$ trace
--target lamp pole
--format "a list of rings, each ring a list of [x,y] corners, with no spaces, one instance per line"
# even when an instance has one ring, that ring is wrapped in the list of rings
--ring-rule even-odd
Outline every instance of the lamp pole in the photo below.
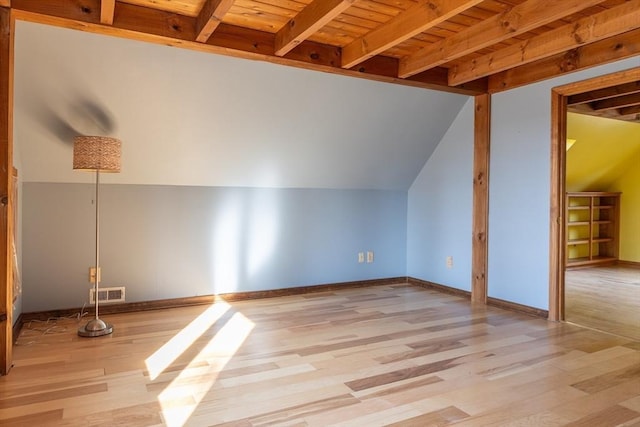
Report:
[[[100,136],[78,136],[74,138],[73,165],[73,170],[95,171],[95,265],[94,288],[95,317],[86,324],[78,329],[78,335],[84,337],[95,337],[107,335],[113,333],[113,325],[102,321],[99,317],[99,296],[100,272],[99,258],[100,236],[99,228],[100,214],[99,210],[100,172],[120,173],[121,159],[121,141],[115,138]]]

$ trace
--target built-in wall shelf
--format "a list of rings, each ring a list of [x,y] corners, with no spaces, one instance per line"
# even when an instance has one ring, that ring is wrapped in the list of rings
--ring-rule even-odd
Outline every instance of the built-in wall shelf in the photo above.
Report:
[[[566,197],[566,268],[614,262],[618,260],[619,232],[619,214],[620,192],[567,192]]]

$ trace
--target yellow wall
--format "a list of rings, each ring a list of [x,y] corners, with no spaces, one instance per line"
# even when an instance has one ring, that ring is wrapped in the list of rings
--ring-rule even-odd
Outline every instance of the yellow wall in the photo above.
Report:
[[[576,141],[567,152],[566,173],[566,191],[607,191],[610,185],[620,177],[621,173],[631,166],[631,157],[640,150],[640,124],[573,113],[567,113],[567,137]]]
[[[568,113],[567,122],[567,137],[577,141],[567,150],[566,179],[566,191],[621,191],[620,212],[620,235],[619,258],[626,261],[640,262],[640,124],[577,114]]]
[[[620,211],[620,235],[619,258],[626,261],[640,262],[640,150],[631,159],[631,166],[611,185],[610,190],[622,192],[621,196]]]

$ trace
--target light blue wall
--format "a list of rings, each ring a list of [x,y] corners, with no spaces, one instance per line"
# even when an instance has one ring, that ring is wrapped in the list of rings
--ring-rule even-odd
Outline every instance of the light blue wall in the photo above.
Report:
[[[551,89],[557,86],[634,67],[640,66],[640,57],[622,61],[497,94],[492,97],[492,107],[490,175],[488,292],[489,296],[548,310],[549,266],[550,165],[551,105]]]
[[[72,139],[77,133],[115,136],[122,140],[122,171],[104,178],[105,182],[123,184],[249,187],[407,190],[466,100],[464,96],[319,72],[112,37],[21,21],[16,24],[15,95],[15,145],[22,153],[24,167],[21,172],[25,182],[81,183],[90,182],[90,177],[71,169]],[[112,126],[99,127],[103,114],[110,118]]]
[[[407,249],[407,276],[434,282],[463,290],[470,290],[471,268],[472,183],[474,132],[474,102],[471,97],[466,103],[410,188],[408,196]],[[453,267],[449,269],[446,265],[447,256],[453,256]]]
[[[407,193],[403,191],[357,190],[269,189],[167,186],[103,185],[101,189],[101,264],[103,271],[103,286],[126,285],[127,301],[141,301],[229,292],[261,290],[369,279],[404,276],[406,268]],[[94,226],[93,185],[87,184],[25,183],[23,187],[24,259],[24,312],[80,307],[88,298],[87,268],[94,264]],[[374,250],[375,260],[373,264],[357,263],[357,252]]]

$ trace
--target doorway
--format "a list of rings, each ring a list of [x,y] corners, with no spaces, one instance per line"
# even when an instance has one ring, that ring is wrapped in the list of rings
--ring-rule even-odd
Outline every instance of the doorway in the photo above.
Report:
[[[627,103],[634,100],[640,105],[640,66],[632,69],[555,88],[552,93],[551,199],[550,269],[549,320],[570,320],[582,323],[579,317],[567,319],[566,297],[573,297],[573,288],[567,296],[567,285],[572,286],[576,281],[591,286],[590,291],[598,291],[606,289],[607,283],[634,282],[636,275],[640,277],[639,263],[632,262],[611,267],[596,263],[583,270],[571,270],[568,277],[565,276],[569,251],[576,251],[575,247],[567,246],[567,205],[566,192],[571,185],[567,186],[567,110],[595,115],[608,116],[627,114],[627,120],[640,120],[640,106],[626,105],[622,106],[611,100],[618,98]],[[585,313],[585,319],[596,318],[596,312]],[[590,98],[599,103],[596,108],[588,104]],[[612,293],[604,291],[601,297],[611,299]],[[597,259],[599,243],[594,242],[594,251]],[[630,294],[635,295],[640,292],[640,288],[632,288]],[[601,324],[584,325],[601,329]],[[588,256],[592,256],[591,242],[589,242]],[[606,253],[607,256],[617,257],[617,253]],[[606,105],[611,105],[611,111],[607,111]],[[594,296],[597,306],[598,295]],[[602,308],[594,305],[596,311]],[[635,322],[631,316],[628,322]],[[604,312],[603,317],[607,317],[608,312]],[[604,98],[611,101],[603,102]]]

